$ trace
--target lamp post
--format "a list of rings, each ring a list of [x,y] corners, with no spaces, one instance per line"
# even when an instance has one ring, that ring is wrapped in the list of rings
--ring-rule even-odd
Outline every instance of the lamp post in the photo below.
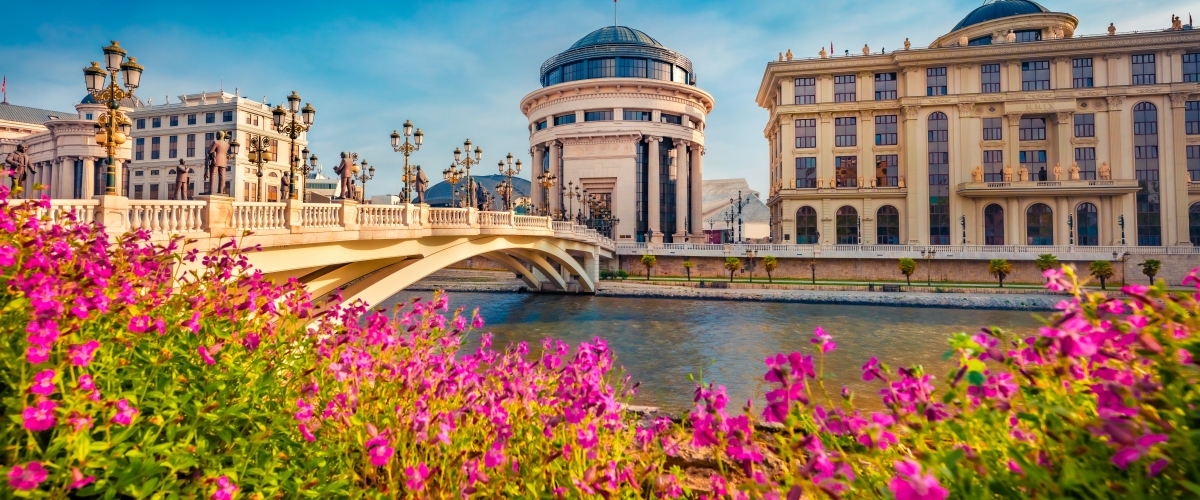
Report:
[[[922,255],[927,261],[927,286],[931,286],[931,266],[930,264],[936,253],[936,249],[930,248],[928,250],[924,249],[921,251]]]
[[[96,102],[106,105],[109,110],[99,115],[95,127],[95,137],[97,145],[104,147],[107,153],[108,163],[106,170],[105,195],[118,195],[116,179],[117,173],[115,162],[116,148],[127,141],[131,128],[131,122],[125,114],[120,111],[122,99],[133,97],[134,90],[140,85],[140,80],[144,67],[138,64],[135,58],[131,57],[125,61],[126,51],[119,47],[119,42],[112,40],[110,46],[103,47],[105,68],[101,68],[97,62],[92,62],[92,66],[83,69],[86,89]],[[117,83],[117,74],[119,70],[122,74],[124,90]]]
[[[450,167],[443,171],[443,176],[444,180],[452,185],[451,207],[457,205],[458,191],[457,184],[463,180],[463,170],[452,163]]]
[[[752,249],[746,249],[746,256],[748,260],[748,267],[750,272],[749,281],[751,283],[753,282],[754,262],[756,255],[756,251]]]
[[[298,199],[297,190],[293,187],[296,185],[297,153],[295,146],[295,141],[301,133],[307,132],[311,127],[315,118],[315,109],[307,102],[304,107],[300,108],[301,97],[294,91],[287,98],[289,108],[285,109],[281,104],[273,112],[273,124],[277,131],[288,136],[290,140],[289,153],[289,173],[290,185],[293,186],[289,195],[290,199]],[[296,121],[299,114],[300,120]]]
[[[403,153],[404,159],[404,167],[402,176],[403,186],[403,193],[402,198],[404,203],[411,203],[411,186],[416,180],[416,176],[409,163],[409,156],[414,152],[419,150],[423,142],[423,132],[418,128],[413,133],[413,125],[410,120],[406,120],[402,128],[403,132],[404,144],[400,143],[400,134],[394,130],[390,137],[392,146],[395,152]],[[413,136],[413,143],[409,142],[409,136]]]
[[[537,178],[538,183],[542,188],[546,190],[547,195],[549,194],[551,188],[557,183],[558,179],[556,175],[546,171],[539,175]],[[549,196],[546,195],[543,200],[543,207],[541,208],[543,215],[549,215]]]
[[[1126,246],[1125,237],[1125,219],[1122,213],[1119,217],[1119,225],[1121,229],[1121,246]]]
[[[514,171],[513,155],[509,152],[506,157],[507,164],[502,160],[498,163],[499,173],[507,178],[504,183],[505,205],[506,209],[510,211],[514,209],[512,201],[513,185],[512,180],[513,176],[520,174],[522,163],[520,159],[516,159]]]
[[[264,163],[275,160],[275,153],[271,152],[270,148],[271,144],[271,139],[262,135],[247,134],[247,152],[248,160],[256,166],[256,173],[258,186],[255,201],[264,201],[263,189]],[[230,151],[234,149],[233,144],[231,144]]]
[[[962,230],[962,244],[966,246],[966,231],[965,227],[966,225],[965,214],[960,216],[960,223]]]
[[[318,158],[315,154],[311,154],[307,148],[304,148],[301,152],[302,156],[302,160],[301,164],[302,168],[302,181],[301,186],[305,187],[305,198],[307,198],[306,181],[311,173],[317,171],[318,165]],[[297,190],[298,186],[292,185],[291,190]]]
[[[365,203],[365,193],[367,182],[373,178],[375,174],[375,169],[373,165],[368,168],[368,164],[365,159],[361,161],[361,170],[356,174],[352,174],[352,178],[359,181],[362,185],[359,198],[359,203]]]
[[[1074,246],[1073,214],[1068,214],[1068,221],[1067,219],[1069,234],[1069,245]]]
[[[458,148],[454,149],[454,161],[451,165],[462,167],[465,171],[465,196],[468,202],[468,207],[474,207],[474,188],[470,173],[471,166],[479,164],[482,156],[482,149],[477,145],[474,150],[474,157],[472,158],[471,149],[472,143],[469,138],[464,141],[463,146],[466,152],[465,157],[463,151]]]

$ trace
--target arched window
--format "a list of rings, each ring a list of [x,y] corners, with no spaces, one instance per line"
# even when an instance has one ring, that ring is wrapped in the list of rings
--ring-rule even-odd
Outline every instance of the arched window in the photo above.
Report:
[[[886,205],[878,209],[876,218],[877,236],[877,244],[886,245],[900,244],[899,233],[900,223],[899,212],[894,206]]]
[[[1098,225],[1098,208],[1093,204],[1084,202],[1077,206],[1076,211],[1075,224],[1077,229],[1076,244],[1082,246],[1099,246]]]
[[[1053,245],[1053,214],[1051,208],[1044,204],[1038,203],[1030,206],[1027,210],[1027,245]]]
[[[1188,211],[1189,219],[1189,234],[1192,245],[1196,246],[1200,246],[1200,203],[1195,203],[1190,206]]]
[[[1140,188],[1136,195],[1138,246],[1158,246],[1162,244],[1158,147],[1157,120],[1157,109],[1152,103],[1140,102],[1134,108],[1134,139],[1135,175]]]
[[[797,244],[819,244],[819,238],[817,214],[814,208],[807,206],[803,206],[797,211],[796,218],[796,238],[795,240]]]
[[[930,212],[930,226],[929,245],[948,245],[950,241],[950,221],[949,196],[948,123],[947,115],[941,112],[934,112],[928,118],[928,165]]]
[[[984,211],[984,245],[1005,245],[1005,231],[1004,208],[997,204],[989,204]]]
[[[836,211],[836,224],[837,244],[859,244],[859,224],[857,212],[855,208],[848,206],[843,206]]]

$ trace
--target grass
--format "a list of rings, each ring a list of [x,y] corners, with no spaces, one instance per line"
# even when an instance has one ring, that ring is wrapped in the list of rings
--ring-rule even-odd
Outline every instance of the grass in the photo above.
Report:
[[[926,285],[926,281],[914,279],[909,286],[905,280],[834,280],[817,278],[815,286],[859,286],[866,287],[871,283],[879,286],[884,284],[928,288],[1000,288],[996,282],[965,282],[933,281],[931,285]],[[769,284],[766,277],[755,276],[753,284],[814,285],[812,279],[790,278],[775,278]],[[1043,283],[1015,283],[1006,281],[1003,288],[1010,289],[1043,289]],[[667,276],[653,275],[649,281],[669,283],[680,282],[688,282],[686,276]],[[693,275],[690,281],[695,282],[729,282],[729,276],[719,277],[714,276],[702,277]],[[624,282],[635,283],[643,283],[647,281],[643,272],[641,276],[632,275]],[[748,277],[740,276],[734,278],[733,283],[752,283]],[[1118,282],[1109,282],[1107,288],[1111,290],[1118,290],[1122,285]],[[1100,289],[1098,281],[1087,286],[1090,289]],[[1179,290],[1191,290],[1184,287],[1170,287]]]

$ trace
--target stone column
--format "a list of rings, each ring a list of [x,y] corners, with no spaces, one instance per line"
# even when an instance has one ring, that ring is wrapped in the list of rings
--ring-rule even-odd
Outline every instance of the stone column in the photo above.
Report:
[[[688,213],[687,207],[688,193],[687,185],[689,177],[688,147],[691,142],[675,138],[674,143],[676,147],[676,178],[675,182],[676,218],[676,230],[673,236],[674,243],[683,243],[688,230],[685,223]]]
[[[1018,181],[1019,177],[1018,172],[1021,166],[1019,154],[1020,149],[1019,138],[1019,127],[1022,113],[1010,113],[1005,116],[1006,120],[1006,129],[1003,137],[1005,142],[1004,151],[1004,164],[1012,167],[1012,177],[1013,181]]]
[[[860,189],[870,187],[872,180],[876,178],[876,167],[874,149],[874,110],[860,110],[858,120],[858,143],[862,152],[859,162],[858,173],[864,180],[863,184],[859,186]]]
[[[533,162],[530,174],[531,176],[531,201],[535,209],[541,209],[545,200],[542,186],[538,182],[538,177],[543,174],[543,163],[545,156],[545,149],[543,144],[539,143],[533,146],[531,150],[532,154]]]
[[[795,144],[796,140],[795,127],[795,117],[792,115],[781,115],[779,119],[781,128],[781,138],[783,154],[781,160],[782,164],[779,179],[774,179],[778,182],[782,184],[782,189],[795,189]]]
[[[660,174],[659,147],[662,137],[647,136],[646,139],[649,145],[649,154],[647,182],[647,227],[653,231],[653,242],[662,242],[662,231],[660,217],[661,198],[660,193]]]
[[[919,192],[913,188],[913,183],[920,181],[912,174],[918,170],[921,163],[920,150],[918,146],[925,137],[918,132],[919,126],[917,118],[919,114],[919,106],[904,106],[902,110],[904,125],[904,161],[898,175],[904,179],[907,192],[905,216],[906,222],[903,227],[903,232],[907,235],[909,244],[920,244],[920,215],[928,210],[921,208]]]
[[[1163,175],[1161,186],[1162,195],[1161,218],[1163,229],[1163,245],[1191,246],[1190,241],[1188,207],[1188,179],[1186,155],[1185,120],[1185,106],[1188,99],[1188,93],[1171,93],[1170,98],[1171,105],[1170,125],[1165,127],[1167,134],[1160,128],[1160,136],[1162,140],[1160,168]]]
[[[692,242],[703,242],[705,225],[703,219],[702,184],[703,180],[702,169],[702,159],[704,152],[704,146],[697,143],[691,143],[690,147],[691,155],[691,170],[688,177],[692,180],[690,198],[692,202],[689,218],[692,222]]]
[[[1061,166],[1063,173],[1062,180],[1068,180],[1069,176],[1070,168],[1074,161],[1074,149],[1071,140],[1073,136],[1073,112],[1057,112],[1055,116],[1056,126],[1055,130],[1057,146],[1056,157],[1052,163],[1048,158],[1048,175],[1047,180],[1054,181],[1053,170],[1055,165]]]
[[[1007,245],[1025,245],[1026,241],[1022,236],[1022,222],[1024,219],[1024,215],[1021,211],[1019,201],[1014,198],[1006,198],[1007,204],[1005,208],[1005,234],[1004,243]]]
[[[1122,108],[1125,96],[1107,96],[1108,133],[1107,142],[1109,148],[1108,155],[1112,179],[1135,179],[1133,165],[1122,154],[1121,145],[1125,137],[1122,132],[1122,121],[1123,117]]]
[[[815,151],[817,159],[817,177],[826,181],[825,186],[818,186],[819,188],[829,186],[828,182],[836,177],[836,168],[833,150],[835,142],[834,137],[836,131],[833,122],[833,113],[828,111],[819,113],[817,135],[817,150]]]
[[[83,157],[83,168],[82,199],[90,199],[94,196],[95,188],[95,173],[97,165],[97,159],[93,157]]]
[[[560,161],[560,153],[562,146],[558,141],[551,141],[549,145],[550,147],[550,172],[558,177],[557,184],[549,189],[546,195],[549,196],[550,202],[549,206],[552,213],[562,209],[560,196],[555,193],[561,191],[561,185],[564,181],[561,162]]]

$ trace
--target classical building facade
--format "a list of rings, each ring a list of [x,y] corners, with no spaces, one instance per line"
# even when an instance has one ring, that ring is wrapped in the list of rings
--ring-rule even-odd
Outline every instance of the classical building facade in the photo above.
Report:
[[[601,28],[585,36],[566,51],[548,59],[541,67],[541,88],[526,95],[519,106],[529,121],[534,206],[547,208],[551,213],[580,212],[580,203],[564,196],[563,188],[584,190],[608,206],[619,220],[610,237],[622,241],[645,241],[648,237],[657,242],[702,241],[702,162],[705,122],[715,103],[711,96],[697,87],[691,61],[640,31],[618,26]],[[557,185],[547,190],[538,183],[538,177],[545,172],[557,176]]]
[[[775,242],[841,244],[1099,245],[1186,246],[1200,243],[1200,183],[1200,151],[1200,32],[1175,19],[1170,29],[1133,33],[1076,34],[1077,17],[1050,11],[1030,0],[999,0],[979,7],[928,48],[879,53],[863,47],[863,55],[828,57],[823,48],[817,58],[793,59],[790,53],[768,64],[756,101],[771,114],[765,131],[770,150],[772,237]]]

